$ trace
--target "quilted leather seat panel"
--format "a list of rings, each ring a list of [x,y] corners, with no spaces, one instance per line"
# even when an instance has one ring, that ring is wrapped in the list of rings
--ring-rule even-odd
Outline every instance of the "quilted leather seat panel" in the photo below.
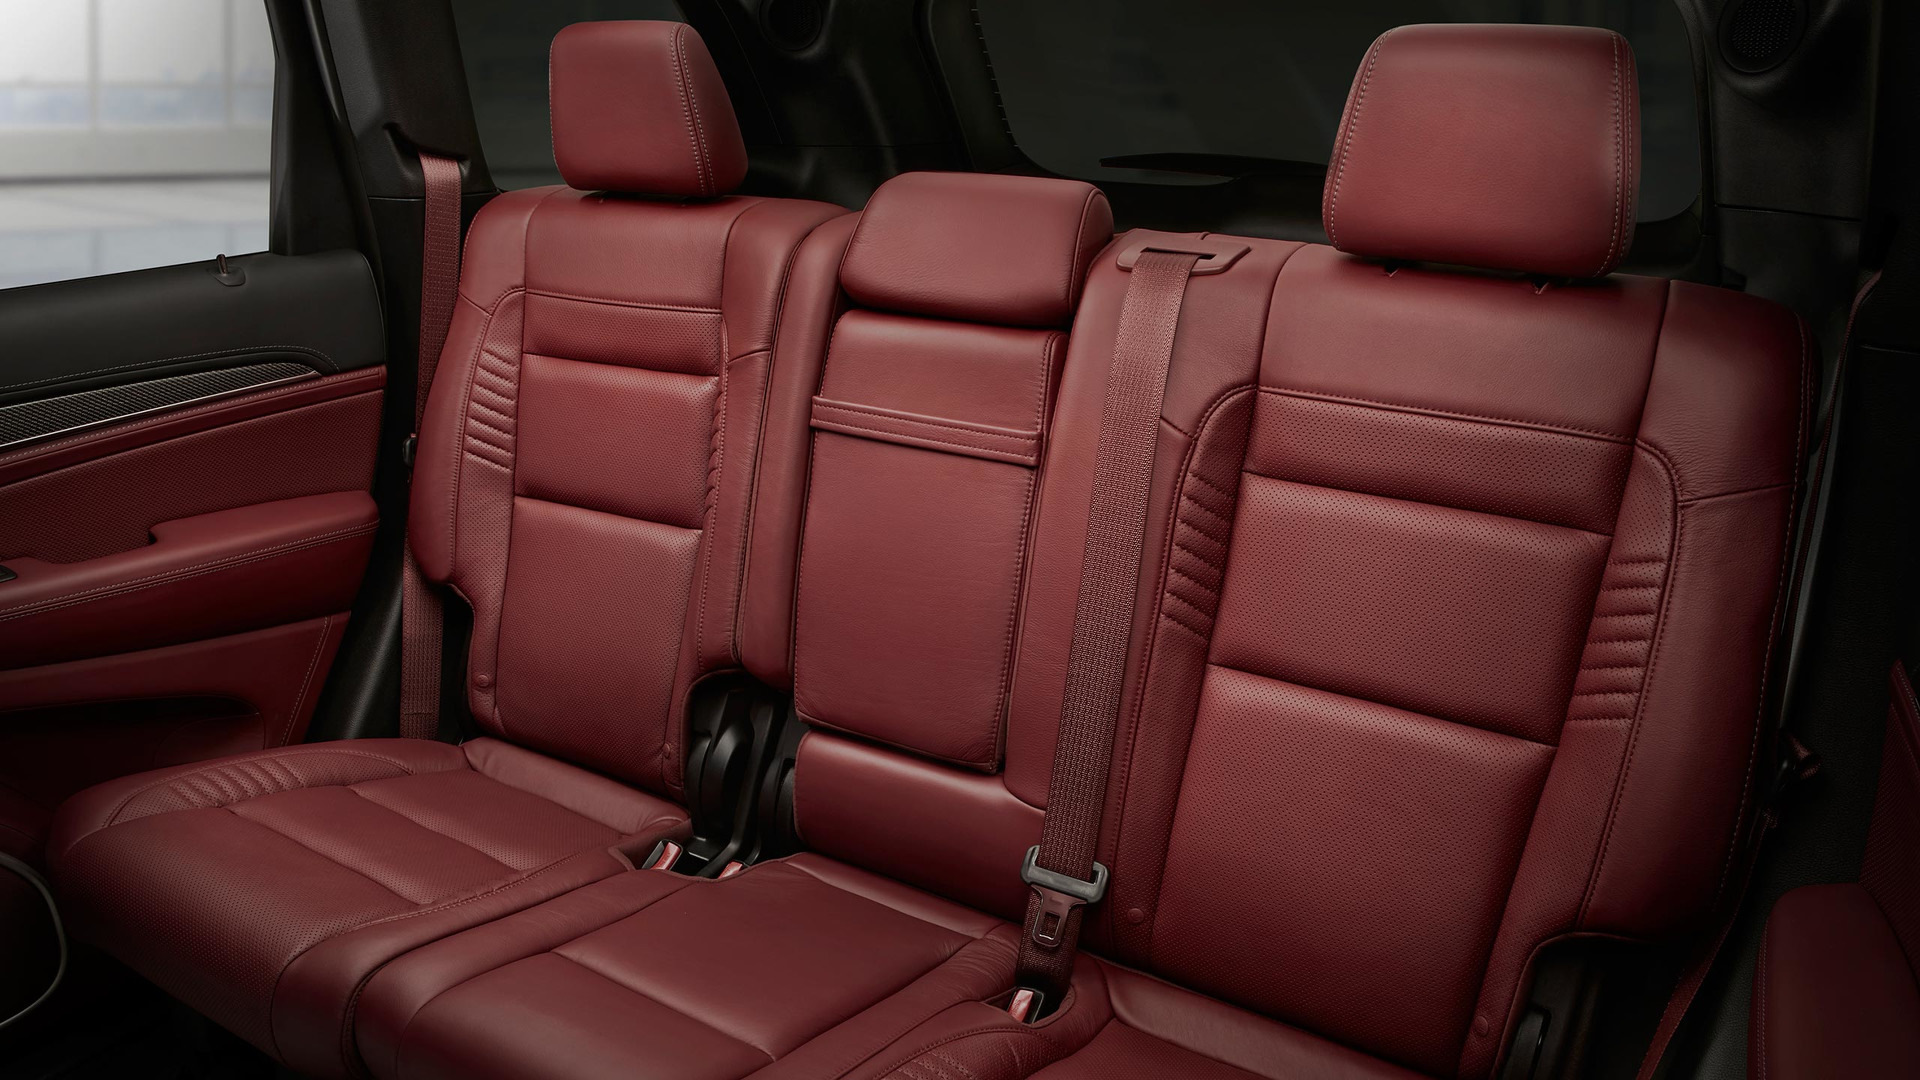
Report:
[[[956,1003],[990,993],[1010,976],[1014,949],[1011,927],[815,855],[757,865],[723,882],[648,871],[625,874],[409,954],[375,975],[362,999],[359,1039],[367,1061],[377,1075],[392,1077],[523,1076],[552,1070],[556,1045],[567,1046],[567,1075],[739,1077],[772,1065],[801,1076],[829,1061],[841,1067],[812,1075],[835,1075],[913,1025]],[[835,1030],[874,1003],[888,999],[899,1016],[862,1017],[844,1032]]]
[[[529,753],[483,739],[460,747],[416,740],[361,740],[293,747],[131,776],[82,792],[61,809],[48,853],[61,881],[64,908],[77,934],[107,949],[200,1011],[271,1052],[293,1056],[303,1037],[282,1043],[291,1021],[279,1011],[286,1001],[317,996],[344,1004],[366,971],[336,971],[323,954],[353,952],[355,938],[488,918],[502,906],[524,906],[627,868],[616,848],[644,846],[685,826],[685,811],[654,797],[552,761],[524,770],[516,759]],[[592,792],[593,804],[572,795],[573,810],[546,796],[553,786]],[[337,1027],[320,1046],[336,1050]],[[338,1069],[326,1057],[304,1066]]]

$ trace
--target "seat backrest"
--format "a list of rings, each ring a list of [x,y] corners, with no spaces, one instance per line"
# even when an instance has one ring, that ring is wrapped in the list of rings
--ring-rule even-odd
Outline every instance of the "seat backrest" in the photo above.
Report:
[[[1006,710],[1039,473],[1067,335],[1087,267],[1113,234],[1105,196],[1086,183],[1045,178],[911,172],[891,179],[874,193],[837,258],[801,252],[793,291],[807,292],[809,274],[833,273],[842,305],[823,350],[802,335],[783,336],[777,377],[805,383],[811,404],[784,438],[805,465],[801,516],[784,532],[772,526],[770,484],[760,492],[749,597],[790,588],[794,596],[790,654],[776,617],[765,641],[747,639],[747,667],[771,683],[790,677],[796,712],[811,727],[795,764],[797,830],[811,848],[981,904],[983,884],[1017,901],[1018,877],[972,873],[977,861],[1006,845],[967,846],[980,832],[1013,837],[1012,866],[1037,834],[1039,813],[1008,795],[1002,780]],[[889,820],[930,811],[953,817],[953,849],[928,850],[893,842],[906,834]],[[834,244],[834,233],[824,228],[808,246]]]
[[[1696,928],[1725,891],[1729,856],[1749,809],[1752,763],[1804,436],[1808,366],[1806,330],[1791,313],[1758,299],[1686,283],[1608,275],[1630,243],[1637,143],[1632,54],[1617,34],[1570,27],[1418,26],[1395,30],[1376,43],[1357,76],[1328,176],[1324,213],[1333,246],[1248,243],[1278,268],[1261,334],[1206,306],[1235,279],[1259,289],[1251,266],[1193,282],[1176,341],[1131,671],[1106,818],[1111,892],[1089,921],[1090,943],[1120,960],[1430,1074],[1486,1076],[1522,1006],[1527,966],[1542,944],[1576,934],[1654,940]],[[1056,416],[1053,467],[1092,446],[1105,366],[1081,358],[1110,350],[1127,274],[1105,259],[1091,271]],[[1014,718],[1058,715],[1062,680],[1024,658]],[[1088,485],[1051,471],[1039,529],[1085,511]],[[1033,577],[1077,581],[1079,556],[1066,529],[1037,551]],[[1034,609],[1022,647],[1057,649],[1066,626]]]
[[[746,172],[745,150],[723,86],[698,35],[678,23],[614,22],[570,25],[552,45],[551,97],[555,155],[569,186],[507,192],[487,204],[470,226],[456,311],[423,422],[409,527],[410,543],[426,576],[452,586],[474,609],[466,691],[475,719],[487,732],[671,796],[681,793],[687,690],[703,673],[734,665],[737,592],[776,315],[790,255],[812,228],[844,211],[821,203],[729,196]]]

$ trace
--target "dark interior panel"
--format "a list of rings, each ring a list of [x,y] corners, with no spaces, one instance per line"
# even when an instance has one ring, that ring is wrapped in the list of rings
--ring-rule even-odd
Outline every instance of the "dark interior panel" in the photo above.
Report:
[[[7,360],[0,378],[0,405],[169,375],[280,361],[296,362],[325,375],[384,363],[383,320],[371,272],[359,252],[343,250],[296,257],[263,253],[227,258],[225,278],[212,261],[0,291],[0,340]]]

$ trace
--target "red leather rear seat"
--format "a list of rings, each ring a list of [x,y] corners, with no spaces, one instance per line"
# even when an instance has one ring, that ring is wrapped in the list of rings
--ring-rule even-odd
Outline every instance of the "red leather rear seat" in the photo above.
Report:
[[[886,1054],[907,1075],[1019,1076],[1058,1056],[1042,1076],[1490,1075],[1523,1009],[1530,964],[1544,945],[1580,934],[1664,942],[1698,930],[1717,901],[1742,822],[1804,431],[1808,339],[1793,315],[1762,301],[1693,284],[1607,275],[1629,245],[1637,171],[1633,58],[1617,34],[1579,28],[1439,26],[1395,29],[1375,44],[1358,73],[1328,176],[1323,211],[1334,246],[1300,246],[1277,275],[1264,337],[1249,350],[1196,341],[1209,327],[1185,310],[1167,397],[1161,528],[1149,545],[1134,664],[1141,676],[1123,711],[1102,860],[1113,869],[1108,899],[1087,918],[1090,946],[1118,966],[1083,962],[1077,1002],[1051,1027],[1014,1026],[983,1005],[957,1008]],[[1105,259],[1091,273],[1056,421],[1056,456],[1099,396],[1075,383],[1081,351],[1109,349],[1123,275]],[[1075,579],[1079,554],[1071,545],[1037,551],[1034,579]],[[1085,497],[1050,475],[1045,508],[1076,514]],[[1033,611],[1024,630],[1045,641],[1062,632]],[[1058,712],[1057,688],[1032,707]]]
[[[1017,927],[870,872],[957,885],[942,892],[977,903],[1001,893],[1016,911],[1022,888],[1010,872],[1038,835],[1039,813],[1009,795],[1000,774],[1002,727],[1038,469],[1070,322],[1088,264],[1113,233],[1107,201],[1090,185],[1053,179],[907,173],[877,190],[850,235],[840,222],[818,230],[797,256],[791,294],[845,293],[824,351],[819,306],[804,302],[780,328],[775,400],[812,404],[769,417],[766,469],[756,503],[746,607],[782,609],[797,591],[792,619],[769,618],[743,635],[744,662],[767,682],[792,684],[797,711],[813,727],[796,767],[795,819],[813,851],[709,881],[641,869],[423,948],[390,964],[366,984],[356,1029],[367,1066],[381,1076],[619,1075],[737,1077],[770,1065],[795,1075],[837,1075],[943,1009],[1000,994],[1012,977]],[[954,864],[884,845],[944,813],[954,849],[975,849]],[[907,800],[862,820],[862,809],[887,796],[889,775]],[[968,816],[969,799],[992,802],[989,813]],[[964,885],[977,862],[980,888]]]
[[[1562,27],[1418,27],[1383,37],[1356,76],[1323,207],[1334,247],[1253,240],[1229,270],[1190,281],[1172,359],[1102,852],[1113,890],[1090,914],[1074,991],[1043,1024],[1017,1024],[989,1000],[1009,990],[1024,895],[1018,857],[1037,838],[1061,704],[1104,390],[1128,279],[1105,242],[1104,202],[1083,185],[998,177],[902,177],[881,190],[858,223],[828,223],[800,245],[780,322],[735,647],[750,673],[792,691],[811,725],[794,773],[795,820],[810,852],[712,882],[634,870],[363,967],[353,1033],[368,1069],[385,1078],[556,1075],[1013,1077],[1490,1074],[1523,1006],[1529,963],[1541,946],[1576,934],[1666,940],[1697,929],[1717,896],[1745,805],[1805,416],[1806,334],[1790,314],[1756,299],[1680,283],[1607,275],[1629,245],[1637,174],[1633,58],[1617,35]],[[561,727],[546,737],[629,781],[672,789],[670,758],[629,730],[612,750]],[[521,737],[504,688],[475,711]],[[576,570],[538,597],[555,603],[601,584]],[[94,871],[125,906],[140,886]],[[1073,331],[1055,382],[1058,332]]]
[[[985,705],[1002,682],[983,602],[1005,596],[1010,496],[984,467],[931,496],[916,485],[961,461],[891,445],[929,436],[924,422],[887,420],[854,440],[846,410],[820,401],[798,572],[793,684],[809,733],[795,775],[796,820],[814,852],[709,883],[638,871],[421,950],[380,971],[363,996],[360,1038],[372,1070],[387,1078],[558,1072],[733,1077],[774,1060],[771,1074],[938,1077],[1093,1076],[1488,1075],[1521,1008],[1528,961],[1543,943],[1578,933],[1661,940],[1696,929],[1711,907],[1740,821],[1800,453],[1806,365],[1804,331],[1784,310],[1716,289],[1606,275],[1628,246],[1636,174],[1632,57],[1611,33],[1546,28],[1409,28],[1382,39],[1358,79],[1326,194],[1333,248],[1255,241],[1229,272],[1191,280],[1177,339],[1103,855],[1114,889],[1094,915],[1076,989],[1053,1018],[1028,1027],[983,1001],[1008,989],[1013,929],[865,873],[870,870],[1014,920],[1025,901],[1013,867],[1036,833],[1063,687],[1101,404],[1127,277],[1110,254],[1094,261],[1052,416],[1005,718]],[[971,218],[958,205],[911,214],[931,256],[869,280],[861,240],[931,184],[985,193],[996,180],[902,178],[874,198],[841,279],[861,307],[909,294],[921,313],[964,315],[977,278],[966,231],[1024,213],[1012,190]],[[901,396],[855,403],[968,421],[918,358],[984,362],[1001,351],[984,332],[954,358],[935,346],[958,333],[916,323],[883,354],[868,345],[891,322],[857,309],[839,320],[821,396],[876,385]],[[905,620],[886,601],[958,603]],[[1405,265],[1414,261],[1480,265],[1494,274]],[[926,1015],[884,1051],[872,1044]]]
[[[426,575],[455,589],[474,609],[467,698],[486,737],[460,747],[415,740],[370,740],[287,748],[125,778],[78,795],[59,814],[50,856],[72,925],[186,1002],[303,1072],[338,1075],[354,1067],[348,1023],[360,982],[383,962],[409,948],[619,872],[687,824],[682,807],[684,702],[695,679],[734,666],[736,600],[774,327],[789,257],[812,228],[844,212],[826,204],[727,196],[746,171],[744,148],[723,87],[700,40],[678,23],[604,23],[572,27],[555,40],[552,83],[556,158],[571,187],[511,192],[490,202],[471,225],[455,315],[421,435],[409,539]]]

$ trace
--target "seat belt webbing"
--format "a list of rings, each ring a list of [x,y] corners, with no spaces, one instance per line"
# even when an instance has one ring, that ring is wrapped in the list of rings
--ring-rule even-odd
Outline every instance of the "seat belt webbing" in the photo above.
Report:
[[[1106,870],[1095,859],[1140,574],[1139,569],[1166,381],[1182,300],[1198,254],[1147,250],[1136,259],[1124,300],[1104,397],[1087,534],[1059,732],[1040,844],[1029,852],[1022,876],[1033,888],[1019,955],[1017,985],[1040,992],[1043,1011],[1060,1000],[1071,976],[1083,905],[1099,901],[1105,890]]]
[[[461,180],[459,163],[453,159],[420,152],[424,190],[424,213],[419,340],[413,431],[406,444],[407,464],[411,469],[418,431],[456,302],[460,273],[460,232]],[[404,737],[432,739],[437,734],[443,626],[440,596],[425,579],[408,544],[403,544],[401,691],[399,734]]]

